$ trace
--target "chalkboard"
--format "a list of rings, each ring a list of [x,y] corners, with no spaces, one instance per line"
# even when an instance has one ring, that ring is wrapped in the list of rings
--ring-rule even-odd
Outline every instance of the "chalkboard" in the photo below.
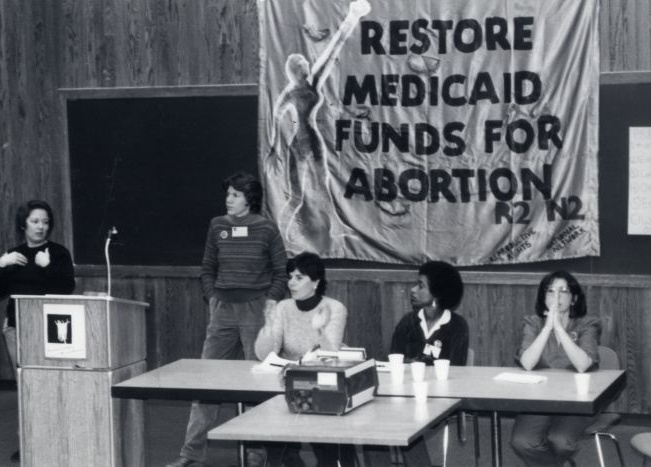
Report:
[[[224,198],[220,180],[238,169],[257,174],[257,97],[248,96],[100,99],[68,100],[68,113],[75,261],[79,264],[102,264],[105,235],[110,225],[116,225],[121,232],[112,253],[114,264],[175,265],[196,265],[200,263],[209,218],[223,213]],[[600,91],[599,209],[600,218],[601,256],[506,266],[481,266],[461,269],[468,270],[530,271],[542,272],[563,269],[581,273],[620,274],[651,274],[651,236],[628,236],[627,231],[628,173],[628,127],[633,126],[651,126],[651,83],[601,84]],[[328,267],[354,267],[395,268],[397,266],[357,261],[329,260]]]
[[[257,97],[248,95],[227,96],[72,99],[67,101],[73,229],[74,256],[76,264],[103,264],[106,233],[111,226],[116,226],[119,232],[111,248],[112,263],[127,265],[198,265],[201,261],[206,234],[210,219],[225,212],[222,179],[240,169],[257,174]]]

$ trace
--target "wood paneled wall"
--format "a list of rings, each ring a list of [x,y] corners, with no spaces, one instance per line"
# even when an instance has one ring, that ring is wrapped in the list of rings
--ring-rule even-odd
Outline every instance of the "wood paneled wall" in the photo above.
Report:
[[[255,0],[2,0],[0,7],[0,249],[15,244],[16,238],[12,228],[16,206],[27,199],[40,198],[49,200],[59,217],[54,239],[69,244],[73,236],[70,210],[68,162],[64,108],[60,88],[93,88],[183,86],[256,83],[258,75],[258,20]]]
[[[0,2],[0,250],[16,244],[17,239],[12,228],[16,206],[30,198],[42,198],[50,201],[58,217],[53,239],[71,246],[72,224],[64,108],[60,89],[215,85],[256,83],[258,78],[258,36],[256,0],[4,0]],[[156,364],[199,353],[205,324],[205,314],[196,277],[198,270],[180,268],[163,271],[146,269],[116,279],[115,294],[152,303],[148,332],[149,354]],[[651,342],[643,337],[651,335],[651,316],[646,308],[651,294],[650,278],[643,278],[644,286],[626,286],[626,279],[587,278],[591,308],[605,320],[604,343],[611,343],[626,360],[630,380],[623,403],[629,412],[649,412]],[[522,282],[509,275],[497,274],[497,283],[484,274],[470,280],[462,311],[472,325],[472,345],[477,351],[478,364],[509,364],[521,315],[530,309],[537,278]],[[345,302],[351,310],[348,342],[366,346],[374,354],[380,355],[398,315],[405,309],[410,280],[401,273],[333,271],[331,294]],[[603,0],[601,12],[601,70],[605,71],[651,71],[651,7],[648,0]],[[103,280],[89,268],[80,268],[79,290],[104,289]],[[0,377],[8,375],[3,368]]]

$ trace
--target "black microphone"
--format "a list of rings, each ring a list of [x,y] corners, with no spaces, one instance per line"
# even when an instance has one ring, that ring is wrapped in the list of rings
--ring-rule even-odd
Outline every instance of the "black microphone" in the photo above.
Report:
[[[118,232],[115,226],[113,226],[108,230],[105,245],[105,257],[107,269],[107,296],[111,297],[111,267],[109,253],[109,247],[112,237],[118,234]]]

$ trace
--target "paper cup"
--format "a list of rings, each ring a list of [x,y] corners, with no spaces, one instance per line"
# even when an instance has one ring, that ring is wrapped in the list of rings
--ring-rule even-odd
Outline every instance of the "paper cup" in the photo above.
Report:
[[[414,382],[420,382],[424,380],[425,374],[425,362],[411,362],[410,366],[412,378]]]
[[[414,397],[416,402],[424,402],[427,400],[428,392],[428,383],[424,381],[413,382]]]
[[[400,353],[395,353],[393,354],[389,354],[388,357],[390,363],[398,363],[402,364],[404,361],[404,355]]]
[[[404,381],[404,363],[390,362],[389,366],[390,370],[391,380],[393,384],[402,384]]]
[[[583,396],[589,394],[590,382],[590,373],[578,373],[574,375],[575,383],[576,390],[577,394]]]
[[[448,378],[449,369],[450,361],[445,359],[438,359],[434,361],[435,376],[437,380],[447,380]]]

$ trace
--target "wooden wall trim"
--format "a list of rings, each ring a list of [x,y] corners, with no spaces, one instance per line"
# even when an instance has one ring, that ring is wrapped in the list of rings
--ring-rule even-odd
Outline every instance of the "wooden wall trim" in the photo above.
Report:
[[[602,72],[600,75],[600,85],[619,84],[651,83],[651,71],[622,71],[618,72]]]
[[[484,271],[461,271],[464,282],[470,284],[495,285],[538,285],[545,272],[506,272]],[[328,278],[335,280],[349,280],[353,281],[360,280],[384,282],[410,282],[415,281],[416,271],[400,270],[353,269],[328,269]],[[581,285],[588,286],[623,287],[646,288],[651,287],[651,276],[591,274],[574,274]]]
[[[155,97],[199,97],[222,96],[241,96],[245,95],[258,96],[258,83],[243,83],[240,84],[206,85],[184,86],[162,86],[140,87],[122,87],[108,88],[98,87],[76,88],[60,88],[59,91],[66,100],[86,99],[140,98]]]
[[[62,194],[63,213],[72,213],[72,193],[69,149],[68,126],[66,99],[62,93],[57,94],[57,104],[54,110],[56,117],[56,123],[52,123],[58,127],[58,132],[63,136],[57,139],[56,143],[59,147],[59,152],[62,156],[60,160],[60,165],[63,183],[60,183]],[[61,216],[61,220],[63,235],[63,242],[72,249],[74,242],[74,234],[72,214]]]
[[[129,279],[152,278],[191,278],[200,276],[200,267],[196,266],[125,266],[117,265],[111,267],[112,278]],[[95,277],[102,278],[106,277],[106,267],[99,265],[75,265],[75,277]]]
[[[375,269],[328,269],[327,276],[330,281],[366,281],[383,283],[390,282],[410,283],[415,280],[416,274],[414,270]],[[112,267],[112,277],[119,278],[187,278],[200,277],[200,267],[196,266],[122,266],[118,265]],[[462,276],[465,283],[472,284],[495,285],[537,285],[545,273],[519,272],[461,271]],[[641,288],[651,288],[651,276],[640,275],[574,274],[581,285],[586,286]],[[77,265],[75,268],[77,277],[103,277],[107,274],[105,266],[90,265]]]

